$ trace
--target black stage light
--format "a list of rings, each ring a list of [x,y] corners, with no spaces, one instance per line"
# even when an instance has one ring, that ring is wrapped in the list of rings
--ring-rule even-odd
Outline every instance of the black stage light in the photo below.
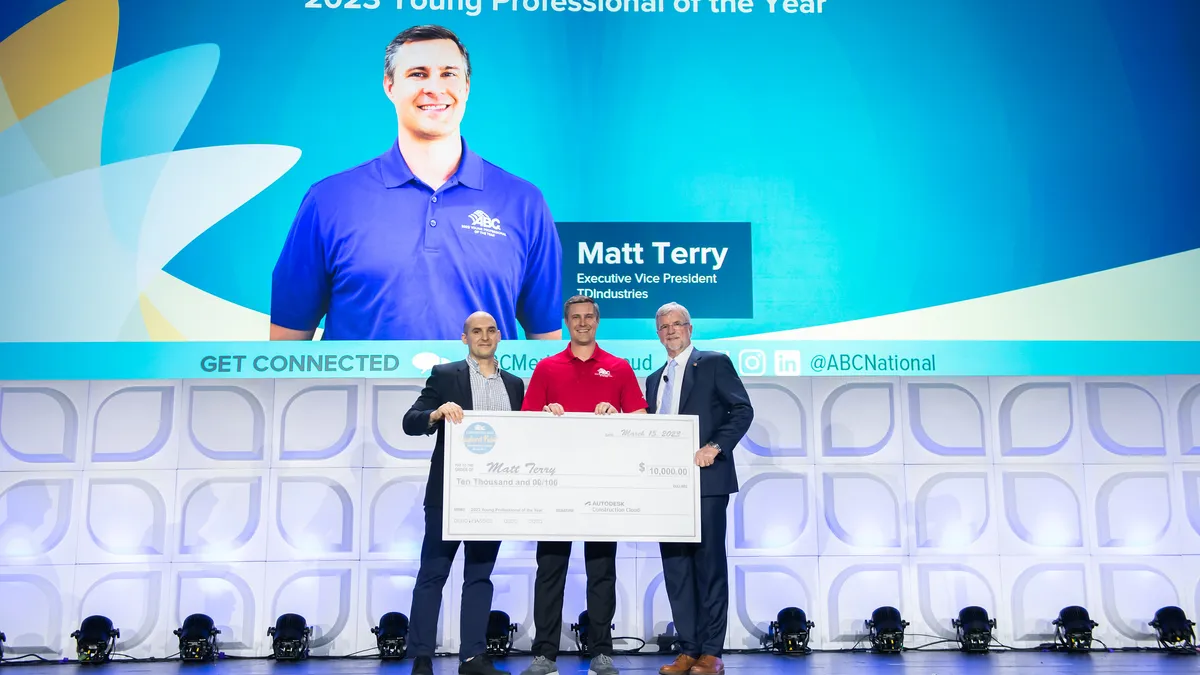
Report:
[[[116,645],[116,640],[119,636],[119,630],[114,628],[111,620],[105,616],[94,615],[86,618],[81,622],[80,628],[72,633],[71,637],[76,639],[77,658],[82,663],[103,663],[108,661]]]
[[[498,610],[492,610],[489,615],[486,633],[486,654],[495,657],[503,657],[509,655],[518,625],[511,622],[508,614]]]
[[[379,625],[371,629],[372,633],[376,635],[380,659],[387,660],[402,659],[406,656],[407,638],[409,626],[409,619],[401,612],[388,612],[380,618]]]
[[[275,626],[268,628],[268,636],[273,637],[272,646],[273,657],[277,660],[299,660],[307,658],[309,654],[309,640],[312,634],[312,628],[308,626],[304,617],[298,614],[286,613],[279,616]]]
[[[777,620],[769,624],[767,639],[770,643],[770,648],[777,653],[784,654],[809,654],[811,650],[808,645],[810,638],[810,630],[815,624],[808,620],[804,611],[795,607],[786,607],[777,614]]]
[[[589,612],[586,610],[579,614],[578,622],[570,625],[570,630],[575,631],[576,641],[582,655],[587,656],[590,651],[588,645],[590,634]]]
[[[656,639],[656,644],[660,653],[676,653],[680,652],[678,639],[673,622],[668,622],[664,632],[658,635]]]
[[[1057,645],[1071,651],[1086,651],[1090,649],[1092,640],[1092,629],[1100,624],[1091,620],[1088,611],[1080,606],[1069,606],[1062,609],[1057,619],[1052,622],[1056,628],[1055,637]]]
[[[1187,618],[1186,614],[1181,608],[1174,606],[1159,608],[1149,625],[1155,629],[1160,647],[1173,652],[1196,654],[1194,628],[1195,623]]]
[[[188,616],[183,622],[181,627],[172,632],[179,638],[178,650],[181,660],[187,662],[201,662],[213,660],[217,656],[216,636],[221,631],[215,627],[213,619],[206,615],[197,613]]]
[[[910,624],[903,620],[900,613],[895,607],[885,606],[876,609],[872,614],[872,618],[866,622],[873,651],[880,653],[898,653],[903,649],[904,629]]]
[[[585,610],[579,614],[577,623],[571,625],[569,629],[576,633],[576,640],[579,646],[581,655],[585,657],[591,656],[589,645],[590,631],[590,622],[588,610]],[[615,624],[610,624],[610,628],[615,629]]]
[[[961,609],[957,619],[951,621],[956,630],[956,636],[963,651],[980,653],[989,651],[990,644],[992,640],[992,630],[996,625],[995,619],[990,619],[986,610],[977,606],[968,606]]]

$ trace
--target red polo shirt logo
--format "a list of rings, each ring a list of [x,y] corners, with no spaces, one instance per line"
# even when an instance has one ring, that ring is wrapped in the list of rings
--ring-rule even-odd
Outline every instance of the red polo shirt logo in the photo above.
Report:
[[[561,404],[565,412],[593,412],[599,403],[607,402],[622,412],[631,412],[647,408],[647,404],[634,371],[627,361],[606,352],[597,346],[590,359],[582,360],[573,355],[569,343],[565,350],[539,361],[529,382],[522,407],[523,411],[540,411],[550,403]]]

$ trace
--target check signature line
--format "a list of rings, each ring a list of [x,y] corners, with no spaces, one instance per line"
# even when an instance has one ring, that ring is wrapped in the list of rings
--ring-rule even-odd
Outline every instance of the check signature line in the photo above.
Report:
[[[556,517],[566,517],[574,515],[616,515],[662,517],[692,517],[692,513],[655,513],[633,512],[588,511],[582,510],[587,507],[580,507],[580,509],[570,513],[538,514],[523,514],[519,512],[497,511],[472,511],[467,514],[473,517],[504,516],[517,516],[526,515],[537,518]]]
[[[636,516],[659,517],[686,517],[690,518],[694,514],[686,513],[676,513],[666,514],[644,513],[610,512],[602,511],[594,511],[592,512],[582,512],[582,515],[593,516],[605,515],[610,516]],[[581,515],[579,512],[573,515]],[[571,515],[573,514],[563,514],[566,515]]]
[[[662,490],[666,488],[660,486],[639,486],[586,484],[588,485],[496,485],[464,486],[466,489],[479,488],[529,489],[527,488],[533,488],[537,490],[552,489],[566,489],[575,490],[596,488],[597,489],[640,490]],[[451,486],[456,488],[460,486]]]
[[[540,478],[575,477],[600,478],[612,477],[617,478],[625,478],[633,476],[660,478],[679,478],[683,475],[674,475],[652,474],[648,472],[624,473],[613,474],[609,473],[567,473],[545,474],[512,474],[490,473],[485,473],[479,474],[470,474],[478,476],[514,476]]]

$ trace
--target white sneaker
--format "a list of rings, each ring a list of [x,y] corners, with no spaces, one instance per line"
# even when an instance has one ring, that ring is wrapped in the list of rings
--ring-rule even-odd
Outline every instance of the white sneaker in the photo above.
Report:
[[[521,675],[548,675],[558,673],[556,662],[544,656],[538,655],[533,661],[529,667],[522,671]]]
[[[590,662],[588,671],[589,675],[618,675],[619,671],[615,666],[611,658],[608,655],[600,654],[594,657]]]

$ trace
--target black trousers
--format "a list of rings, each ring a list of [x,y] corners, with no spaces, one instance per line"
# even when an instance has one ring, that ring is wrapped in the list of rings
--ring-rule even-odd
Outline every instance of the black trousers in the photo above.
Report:
[[[441,540],[442,512],[441,507],[426,507],[425,512],[426,519],[420,566],[413,592],[409,632],[410,654],[414,657],[432,657],[435,650],[437,627],[444,587],[460,542]],[[500,542],[469,541],[463,546],[465,559],[460,621],[460,660],[466,660],[486,652],[486,630],[492,603],[493,587],[490,577],[497,558]]]
[[[564,595],[572,542],[538,542],[536,555],[537,569],[534,596],[534,619],[536,628],[533,653],[554,660],[558,654],[562,628]],[[586,542],[584,546],[585,568],[587,580],[586,602],[589,619],[587,647],[592,654],[611,655],[613,647],[611,627],[616,607],[616,562],[617,544],[613,542]]]

